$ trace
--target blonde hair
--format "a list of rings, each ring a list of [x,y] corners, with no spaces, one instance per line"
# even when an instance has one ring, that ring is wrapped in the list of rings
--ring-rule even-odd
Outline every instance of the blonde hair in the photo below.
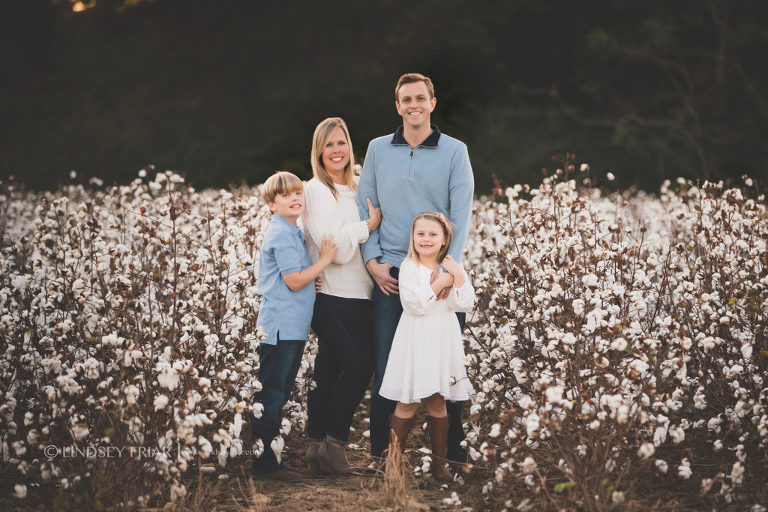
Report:
[[[344,134],[349,150],[349,160],[344,170],[344,179],[348,187],[352,190],[357,190],[357,185],[354,179],[354,156],[352,144],[348,129],[343,119],[339,117],[332,117],[326,119],[319,123],[314,132],[310,159],[314,177],[329,188],[335,198],[338,198],[338,194],[332,179],[325,168],[322,159],[322,154],[325,146],[336,128],[341,128]]]
[[[448,218],[442,217],[438,212],[430,211],[426,211],[417,215],[414,219],[411,226],[409,247],[407,257],[420,263],[419,255],[416,250],[414,241],[415,223],[421,219],[427,219],[435,222],[442,227],[444,236],[444,244],[439,251],[437,260],[440,264],[447,254],[452,240],[452,234],[455,228]]]
[[[277,195],[290,193],[297,191],[303,191],[303,182],[295,175],[287,171],[278,171],[265,181],[263,188],[263,196],[267,203],[273,203]]]
[[[424,75],[417,73],[406,73],[399,78],[395,88],[395,98],[396,102],[399,102],[399,91],[402,86],[411,83],[420,82],[424,82],[427,87],[430,99],[434,98],[434,85],[430,78]]]

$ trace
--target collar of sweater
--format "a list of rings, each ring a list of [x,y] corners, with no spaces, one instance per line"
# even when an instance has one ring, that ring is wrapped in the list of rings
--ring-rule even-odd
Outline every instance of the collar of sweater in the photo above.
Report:
[[[420,144],[416,147],[430,147],[432,148],[437,147],[439,138],[441,134],[438,127],[435,125],[430,125],[432,133]],[[393,145],[408,145],[408,144],[403,135],[404,128],[401,124],[394,134],[391,143]]]

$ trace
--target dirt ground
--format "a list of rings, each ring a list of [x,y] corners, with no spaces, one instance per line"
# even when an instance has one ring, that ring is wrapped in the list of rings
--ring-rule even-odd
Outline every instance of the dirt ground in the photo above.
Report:
[[[177,506],[175,510],[202,510],[206,512],[235,510],[264,511],[276,510],[319,511],[459,510],[480,510],[484,508],[480,488],[489,475],[481,469],[454,468],[462,479],[446,484],[437,483],[431,476],[415,475],[413,469],[420,464],[423,454],[417,448],[429,446],[421,421],[416,421],[409,439],[401,485],[393,491],[392,484],[383,476],[340,476],[311,474],[304,460],[308,442],[303,432],[292,432],[287,436],[283,459],[284,464],[302,475],[304,481],[291,484],[259,480],[250,474],[251,458],[245,455],[230,462],[225,470],[217,468],[209,473],[190,471],[187,483],[189,494],[185,501]],[[350,438],[351,449],[347,450],[349,461],[361,469],[368,464],[369,442],[362,434],[365,427],[363,415],[359,412],[355,419],[355,429]],[[444,498],[450,499],[454,492],[458,494],[461,504],[443,503]]]

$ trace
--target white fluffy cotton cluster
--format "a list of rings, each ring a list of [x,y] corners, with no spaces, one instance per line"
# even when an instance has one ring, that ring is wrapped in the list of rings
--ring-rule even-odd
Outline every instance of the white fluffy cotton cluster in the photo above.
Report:
[[[262,409],[250,399],[259,388],[256,322],[260,298],[257,294],[256,272],[261,236],[270,216],[258,189],[194,191],[178,174],[163,171],[150,181],[145,171],[129,185],[94,189],[71,185],[57,191],[35,194],[0,187],[0,384],[0,429],[3,454],[11,453],[2,463],[16,468],[28,482],[43,480],[69,483],[114,470],[114,457],[63,457],[43,451],[46,446],[89,448],[122,448],[121,458],[129,458],[129,452],[139,458],[146,483],[135,488],[144,496],[124,496],[121,500],[143,500],[158,492],[177,499],[186,492],[179,476],[196,457],[216,456],[220,465],[243,450],[241,435],[243,418]],[[294,401],[287,419],[302,429],[307,414]],[[308,354],[300,374],[305,375],[313,354]],[[124,459],[117,467],[136,470]],[[298,400],[307,391],[301,379]]]
[[[765,349],[768,332],[768,219],[765,196],[750,198],[739,188],[726,189],[722,183],[697,186],[686,180],[665,183],[658,198],[641,193],[602,193],[599,189],[581,188],[560,171],[536,189],[521,185],[506,190],[507,202],[481,201],[475,208],[476,223],[469,240],[466,262],[478,291],[478,313],[470,322],[469,373],[478,392],[473,398],[470,444],[493,443],[495,458],[478,461],[497,467],[490,487],[525,485],[536,491],[542,482],[530,475],[535,460],[541,473],[585,488],[581,492],[610,503],[612,496],[601,482],[616,483],[643,474],[655,477],[692,479],[731,474],[722,496],[728,501],[768,452],[768,393],[758,352]],[[691,438],[724,446],[749,445],[743,462],[723,455],[720,465],[706,469],[679,455]]]

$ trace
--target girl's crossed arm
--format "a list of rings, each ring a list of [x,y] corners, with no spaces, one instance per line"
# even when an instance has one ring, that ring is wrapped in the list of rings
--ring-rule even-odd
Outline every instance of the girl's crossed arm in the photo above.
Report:
[[[428,313],[436,303],[437,299],[437,294],[433,288],[438,282],[430,283],[428,276],[420,275],[419,271],[418,264],[410,259],[406,259],[402,263],[399,276],[400,298],[404,310],[415,316],[422,316]]]
[[[474,305],[475,295],[474,289],[467,275],[462,266],[455,261],[450,255],[447,255],[442,263],[444,269],[454,276],[454,284],[446,299],[450,308],[455,311],[464,312],[470,311]]]

